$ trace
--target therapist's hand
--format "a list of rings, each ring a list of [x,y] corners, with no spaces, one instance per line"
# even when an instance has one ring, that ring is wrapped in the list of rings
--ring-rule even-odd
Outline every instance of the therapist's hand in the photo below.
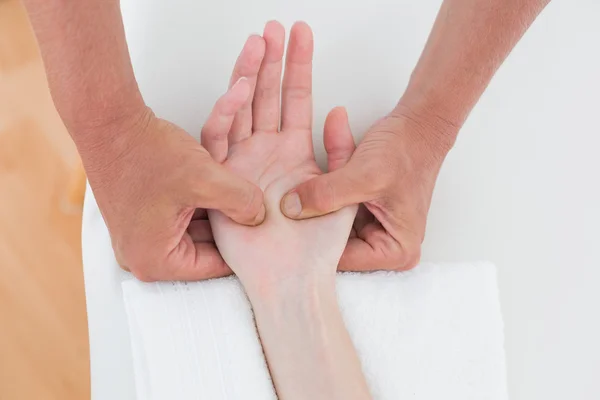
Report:
[[[94,137],[104,137],[100,145],[96,139],[93,147],[80,144],[89,181],[109,230],[117,260],[123,269],[129,270],[138,278],[145,281],[166,280],[200,280],[231,274],[214,244],[205,209],[218,209],[240,224],[253,225],[261,223],[264,218],[263,192],[256,186],[213,160],[208,152],[189,134],[174,124],[156,117],[149,109],[142,109],[137,113],[95,129]],[[227,133],[236,113],[244,104],[250,93],[250,85],[247,79],[241,79],[217,102],[205,126],[215,135],[222,131]]]
[[[427,216],[436,179],[444,158],[452,146],[456,129],[439,121],[429,119],[401,104],[391,113],[372,126],[348,162],[343,168],[315,178],[298,186],[287,194],[282,201],[282,210],[289,218],[304,219],[327,214],[352,204],[361,204],[354,224],[353,231],[339,265],[339,270],[362,271],[385,269],[390,270],[405,270],[414,267],[419,261],[425,232]],[[329,158],[336,158],[337,154],[329,152]],[[338,118],[347,119],[345,113]]]

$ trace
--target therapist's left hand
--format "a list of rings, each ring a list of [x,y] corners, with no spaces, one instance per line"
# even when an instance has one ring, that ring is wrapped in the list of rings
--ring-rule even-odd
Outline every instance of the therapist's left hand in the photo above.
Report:
[[[446,155],[452,146],[458,129],[440,119],[426,117],[427,113],[408,106],[401,102],[395,110],[372,126],[346,165],[340,169],[316,177],[298,186],[287,194],[282,201],[282,212],[292,219],[306,219],[330,213],[350,205],[361,204],[354,225],[352,233],[340,262],[339,269],[353,271],[386,270],[405,270],[416,266],[420,259],[422,242],[425,234],[426,220],[437,176]],[[329,143],[325,142],[330,164],[338,156],[328,148]],[[335,126],[349,126],[344,112],[337,117],[346,120]]]

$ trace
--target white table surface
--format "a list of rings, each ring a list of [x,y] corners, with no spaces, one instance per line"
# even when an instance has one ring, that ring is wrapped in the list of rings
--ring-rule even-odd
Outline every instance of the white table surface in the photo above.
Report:
[[[440,175],[431,210],[423,258],[427,261],[492,260],[498,267],[505,328],[509,391],[513,400],[600,399],[600,289],[600,178],[600,23],[600,1],[582,0],[577,2],[557,1],[550,4],[506,61],[467,122]],[[277,18],[287,27],[300,18],[310,23],[315,31],[315,143],[322,156],[320,134],[326,112],[335,105],[346,105],[358,139],[373,121],[391,109],[401,94],[433,23],[440,1],[377,0],[373,1],[339,0],[227,0],[223,1],[177,0],[122,0],[126,28],[136,74],[146,101],[160,115],[197,134],[215,99],[225,90],[231,67],[248,33],[260,33],[266,20]],[[83,227],[84,262],[92,360],[92,386],[95,399],[130,399],[134,397],[127,329],[119,282],[126,275],[117,269],[110,246],[110,240],[93,199],[88,190]]]

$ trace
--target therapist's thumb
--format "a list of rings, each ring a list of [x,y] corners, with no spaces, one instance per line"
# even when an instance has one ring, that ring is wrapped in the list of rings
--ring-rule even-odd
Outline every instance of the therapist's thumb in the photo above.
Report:
[[[360,172],[353,168],[351,162],[345,166],[332,172],[318,176],[298,186],[284,196],[281,202],[281,210],[288,218],[297,219],[304,219],[324,215],[338,210],[346,206],[358,204],[371,200],[369,190],[365,190],[360,179]]]
[[[194,186],[195,206],[199,208],[219,210],[237,223],[252,226],[262,223],[265,217],[264,195],[261,189],[254,184],[228,170],[222,165],[211,160],[204,164]]]

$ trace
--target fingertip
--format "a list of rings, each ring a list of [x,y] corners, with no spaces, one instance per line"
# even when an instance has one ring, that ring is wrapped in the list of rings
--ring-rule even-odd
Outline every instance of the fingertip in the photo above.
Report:
[[[337,114],[339,119],[340,118],[343,119],[344,122],[349,125],[349,120],[348,113],[346,107],[342,106],[339,106],[335,108]]]
[[[347,118],[347,111],[345,107],[343,106],[337,106],[333,108],[332,112],[342,117],[346,116]]]
[[[268,37],[279,37],[285,34],[285,29],[281,23],[276,20],[271,20],[266,23],[264,30],[263,37],[267,38]]]
[[[257,226],[263,223],[266,218],[266,208],[264,204],[263,203],[259,212],[255,218],[253,222],[253,226]]]
[[[314,42],[312,30],[308,24],[302,21],[297,21],[292,27],[290,33],[290,42],[298,46],[296,50],[298,58],[298,62],[306,62],[312,59]]]
[[[348,116],[346,108],[342,106],[337,106],[332,109],[327,115],[325,123],[327,127],[328,126],[333,123],[335,126],[339,126],[342,124],[347,124]]]
[[[335,107],[327,116],[324,127],[324,144],[328,159],[328,167],[330,172],[343,167],[350,159],[356,148],[350,126],[347,113],[345,107]]]
[[[265,40],[261,35],[255,34],[251,34],[248,38],[242,52],[243,56],[245,54],[248,58],[248,62],[253,65],[261,62],[264,56],[266,47]]]
[[[291,31],[299,34],[304,34],[312,36],[313,33],[311,27],[304,21],[296,21],[293,25],[291,29]]]
[[[250,50],[258,50],[262,47],[264,47],[264,38],[260,35],[255,33],[250,35],[247,39],[245,47]]]
[[[270,62],[275,62],[281,60],[283,57],[285,46],[285,28],[277,21],[269,21],[265,26],[263,36],[266,44],[265,57],[265,61]]]

